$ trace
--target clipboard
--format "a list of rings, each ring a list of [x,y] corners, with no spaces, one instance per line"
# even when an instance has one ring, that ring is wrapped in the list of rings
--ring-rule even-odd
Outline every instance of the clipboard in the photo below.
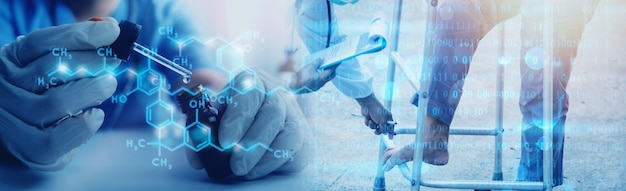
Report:
[[[309,64],[314,63],[315,60],[322,58],[323,62],[318,69],[323,70],[338,65],[344,61],[351,59],[364,54],[369,54],[378,52],[384,49],[387,44],[386,36],[388,28],[387,22],[381,17],[373,19],[369,32],[361,34],[358,37],[354,37],[345,41],[334,45],[330,47],[319,51],[305,57],[302,62],[304,64]]]

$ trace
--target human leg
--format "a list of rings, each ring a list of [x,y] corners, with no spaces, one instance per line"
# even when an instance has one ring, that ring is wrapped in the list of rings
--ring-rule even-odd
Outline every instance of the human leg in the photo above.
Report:
[[[474,53],[480,40],[498,21],[495,3],[489,0],[464,1],[458,0],[441,1],[435,23],[435,29],[428,32],[434,35],[427,35],[426,48],[430,49],[423,64],[430,64],[432,69],[430,73],[424,73],[422,80],[430,77],[431,85],[429,91],[429,102],[427,106],[427,113],[424,144],[412,148],[424,148],[423,161],[430,164],[439,165],[447,164],[449,155],[447,150],[449,133],[449,127],[462,94],[462,89]]]
[[[564,127],[569,101],[566,89],[571,70],[571,65],[576,55],[578,44],[585,26],[593,13],[587,14],[589,10],[586,6],[595,7],[596,1],[585,1],[581,0],[569,1],[554,9],[554,39],[543,40],[543,16],[542,1],[529,0],[524,2],[521,12],[522,16],[522,29],[521,34],[522,42],[520,70],[521,74],[520,109],[523,117],[522,122],[522,146],[521,157],[517,177],[517,181],[541,181],[543,177],[542,148],[541,149],[544,125],[542,120],[543,112],[543,67],[542,58],[544,43],[552,43],[553,47],[553,107],[553,122],[552,126],[553,140],[552,146],[553,152],[553,186],[561,185],[563,180],[562,166],[564,135]]]

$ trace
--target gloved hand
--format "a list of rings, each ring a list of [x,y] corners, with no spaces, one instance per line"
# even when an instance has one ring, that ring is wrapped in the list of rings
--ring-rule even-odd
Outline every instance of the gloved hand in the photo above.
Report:
[[[388,134],[389,139],[393,139],[394,134],[395,136],[394,130],[395,124],[390,124],[387,122],[392,122],[393,118],[391,112],[386,109],[376,98],[374,94],[370,94],[372,95],[362,98],[357,98],[356,100],[361,107],[361,113],[365,119],[365,125],[375,130],[375,135],[384,134]]]
[[[228,105],[220,121],[218,136],[219,142],[222,147],[234,146],[230,160],[230,165],[234,175],[250,180],[260,178],[274,172],[297,172],[302,170],[309,159],[305,138],[307,133],[308,123],[293,96],[283,89],[275,89],[281,82],[258,70],[255,75],[247,73],[240,73],[232,80],[231,85],[236,89],[228,89],[234,102]],[[204,168],[199,158],[188,149],[188,159],[193,168]],[[250,90],[240,94],[237,90]],[[277,158],[274,152],[281,150]],[[272,151],[265,148],[259,144],[268,146]],[[288,157],[281,155],[287,151]],[[251,150],[246,151],[238,146]]]
[[[57,170],[63,168],[70,160],[75,148],[86,142],[100,127],[104,119],[103,110],[92,107],[100,104],[114,93],[117,83],[115,78],[102,72],[94,76],[90,74],[105,67],[118,67],[120,60],[110,57],[105,58],[98,55],[96,49],[113,43],[119,34],[119,29],[115,20],[109,17],[105,21],[96,22],[90,21],[45,28],[17,38],[16,42],[3,46],[0,50],[0,104],[0,138],[4,146],[17,158],[31,168],[45,170]],[[43,77],[44,81],[55,82],[50,86],[42,86],[39,77]],[[66,48],[68,54],[63,54],[63,50],[53,48]],[[71,74],[81,69],[87,70],[91,72],[79,72]],[[52,53],[58,54],[63,57],[55,57]]]
[[[319,59],[313,62],[315,63],[306,64],[293,76],[289,86],[292,90],[297,91],[298,94],[303,93],[307,93],[314,92],[318,90],[335,77],[335,69],[340,65],[338,65],[322,70],[317,69],[323,64],[323,60]]]

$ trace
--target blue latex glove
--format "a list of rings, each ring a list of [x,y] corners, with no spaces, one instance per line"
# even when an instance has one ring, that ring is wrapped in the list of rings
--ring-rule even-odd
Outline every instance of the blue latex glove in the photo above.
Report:
[[[16,42],[3,46],[0,50],[0,115],[0,137],[3,144],[15,157],[33,169],[50,170],[57,170],[63,168],[70,160],[74,149],[87,141],[97,130],[101,125],[104,119],[104,114],[101,109],[91,108],[100,104],[114,93],[117,85],[116,79],[110,75],[93,76],[90,72],[79,72],[74,75],[62,72],[47,76],[60,67],[70,71],[86,70],[94,72],[106,67],[117,67],[121,60],[110,57],[102,57],[97,54],[97,48],[112,44],[119,34],[119,28],[116,21],[109,17],[104,21],[97,22],[91,21],[45,28],[17,38]],[[67,48],[67,56],[61,58],[63,65],[59,66],[59,58],[52,55],[54,48]],[[56,85],[48,86],[38,85],[38,77],[55,78]]]
[[[267,74],[257,70],[256,75],[248,73],[241,73],[232,80],[233,86],[238,90],[253,89],[241,94],[235,90],[229,90],[235,104],[228,104],[220,122],[218,135],[220,144],[225,147],[235,144],[250,148],[259,143],[268,146],[274,150],[288,150],[289,157],[275,157],[275,153],[259,146],[247,152],[235,145],[233,149],[230,161],[231,169],[235,175],[249,180],[261,178],[273,172],[297,172],[302,170],[310,159],[307,145],[308,123],[293,95],[285,88],[274,89],[283,84]],[[193,168],[203,168],[199,158],[192,152],[187,152],[188,159]],[[266,94],[266,92],[273,91],[273,93]]]

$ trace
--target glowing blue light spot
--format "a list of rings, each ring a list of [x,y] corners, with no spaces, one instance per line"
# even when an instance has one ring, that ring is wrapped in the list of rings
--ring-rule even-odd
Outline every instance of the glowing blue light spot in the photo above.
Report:
[[[378,95],[384,95],[383,97],[385,101],[388,101],[396,98],[399,96],[397,96],[400,92],[399,93],[399,88],[392,82],[387,82],[381,86],[379,90],[379,92],[382,92]],[[394,94],[390,95],[388,89],[392,89],[393,93]]]
[[[64,63],[60,63],[58,66],[58,71],[62,73],[64,73],[68,71],[69,70],[66,64]]]
[[[502,65],[506,65],[510,63],[512,59],[511,58],[511,57],[506,56],[502,56],[498,58],[498,64]]]
[[[388,64],[388,60],[387,56],[383,54],[380,54],[376,56],[374,60],[375,63],[374,63],[377,69],[382,69],[386,68]]]
[[[524,58],[525,64],[530,68],[534,70],[541,70],[543,67],[543,57],[544,51],[542,48],[538,47],[534,47],[526,52],[526,54]]]
[[[442,5],[439,9],[438,13],[439,13],[440,18],[443,20],[449,20],[453,18],[455,10],[449,5]]]

